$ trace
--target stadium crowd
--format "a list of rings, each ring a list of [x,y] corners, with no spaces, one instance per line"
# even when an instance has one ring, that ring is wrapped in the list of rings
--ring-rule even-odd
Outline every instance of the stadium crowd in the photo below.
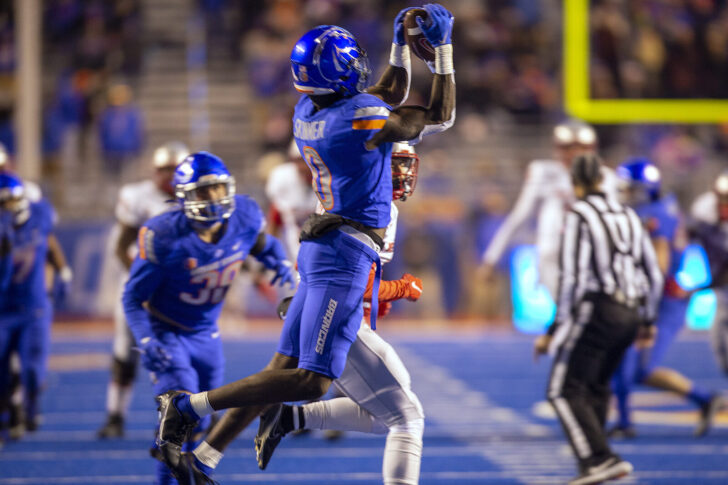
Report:
[[[405,209],[410,213],[404,226],[414,237],[402,237],[408,260],[394,263],[395,272],[404,266],[427,267],[442,295],[434,311],[441,315],[472,314],[507,316],[508,308],[499,303],[482,310],[483,297],[463,284],[515,197],[526,165],[533,158],[551,158],[550,128],[565,117],[561,104],[561,2],[512,0],[484,1],[468,0],[448,3],[458,22],[453,34],[457,48],[454,58],[458,79],[458,123],[438,140],[437,146],[425,142],[420,148],[423,159],[417,203]],[[145,31],[142,1],[55,0],[45,3],[44,68],[49,72],[44,87],[44,171],[41,184],[64,218],[108,219],[113,209],[113,197],[91,207],[63,197],[69,179],[79,188],[99,181],[83,179],[89,167],[98,166],[113,192],[135,172],[122,170],[123,166],[139,167],[139,178],[144,175],[145,166],[140,156],[154,148],[146,143],[145,113],[133,102],[141,75],[151,67],[145,63],[146,53],[160,42]],[[265,154],[276,153],[279,161],[289,145],[295,93],[290,89],[288,57],[291,45],[302,29],[319,24],[345,25],[367,47],[375,74],[383,67],[390,28],[378,20],[391,17],[409,2],[376,0],[273,0],[262,4],[240,0],[201,0],[195,4],[207,17],[207,49],[223,51],[230,66],[243,66],[240,82],[250,93],[246,116],[254,122],[239,151],[247,156],[226,160],[234,173],[267,173],[269,168],[255,167]],[[625,2],[598,1],[591,13],[594,47],[592,90],[598,96],[655,97],[692,97],[706,94],[702,84],[683,79],[687,74],[710,82],[712,96],[723,97],[724,83],[718,83],[725,60],[725,1]],[[715,177],[728,149],[728,125],[607,125],[596,126],[602,157],[613,167],[631,155],[649,156],[663,172],[663,180],[684,206]],[[0,141],[14,154],[12,90],[14,69],[12,8],[8,2],[4,7],[0,54]],[[428,96],[427,68],[415,59],[410,102],[421,102]],[[675,45],[683,42],[685,55],[678,56],[700,66],[689,73],[676,59]],[[259,180],[246,176],[243,188],[262,199]],[[438,235],[424,245],[415,235],[423,232]],[[700,93],[679,90],[686,82]],[[180,133],[179,139],[187,142],[190,134]],[[627,17],[618,16],[628,3]]]

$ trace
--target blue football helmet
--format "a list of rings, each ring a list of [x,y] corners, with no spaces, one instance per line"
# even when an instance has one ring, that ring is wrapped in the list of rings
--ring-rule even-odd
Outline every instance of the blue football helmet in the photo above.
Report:
[[[321,25],[309,31],[301,37],[292,50],[291,57],[292,72],[294,80],[294,87],[301,93],[312,95],[323,95],[333,93],[339,93],[345,95],[352,95],[364,91],[368,85],[368,81],[371,71],[366,53],[350,32],[340,27],[331,25]]]
[[[16,175],[9,173],[0,173],[0,210],[11,213],[13,221],[16,225],[20,225],[26,222],[30,215],[30,203],[25,194],[25,189],[22,180]]]
[[[235,208],[235,181],[222,160],[218,157],[210,153],[202,151],[191,154],[184,159],[176,168],[174,178],[175,196],[183,208],[185,216],[197,225],[204,227],[209,227],[230,217]],[[222,186],[221,194],[217,194],[211,191],[211,186]]]
[[[656,165],[646,158],[630,158],[618,166],[616,171],[619,181],[619,189],[625,203],[630,204],[638,204],[659,199],[661,186],[661,174]]]

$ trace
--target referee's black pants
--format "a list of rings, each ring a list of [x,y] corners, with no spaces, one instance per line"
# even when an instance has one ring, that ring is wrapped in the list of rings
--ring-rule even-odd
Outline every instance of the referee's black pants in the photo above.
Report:
[[[581,470],[597,465],[614,455],[607,442],[605,429],[610,393],[610,380],[622,359],[625,352],[635,339],[642,320],[637,310],[617,303],[605,295],[594,295],[580,303],[571,327],[557,333],[563,340],[558,349],[551,372],[547,396],[554,408],[576,456]]]

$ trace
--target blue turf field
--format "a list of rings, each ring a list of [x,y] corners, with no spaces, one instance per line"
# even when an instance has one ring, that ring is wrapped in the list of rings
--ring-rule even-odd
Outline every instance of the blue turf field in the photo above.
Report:
[[[399,336],[390,338],[411,371],[414,389],[422,399],[427,417],[421,484],[530,484],[563,483],[574,475],[574,464],[556,422],[541,402],[549,365],[546,359],[536,366],[531,358],[531,339],[523,336],[478,334],[438,340]],[[147,452],[156,418],[150,385],[140,376],[125,439],[118,441],[97,441],[93,435],[103,420],[109,341],[65,337],[54,341],[52,367],[43,407],[45,420],[41,430],[19,442],[8,443],[0,453],[0,484],[119,484],[152,483],[154,465]],[[720,415],[719,426],[703,439],[691,438],[694,410],[678,401],[654,392],[639,392],[639,438],[616,444],[616,450],[635,464],[636,476],[619,483],[710,484],[728,483],[728,415]],[[230,448],[219,468],[217,478],[224,484],[246,483],[341,484],[379,483],[384,437],[353,434],[333,443],[322,440],[319,435],[285,439],[265,472],[257,471],[252,444],[255,424]],[[706,386],[726,390],[728,381],[717,371],[704,334],[681,340],[671,350],[665,362]],[[227,380],[256,371],[266,363],[275,347],[274,337],[267,339],[227,341]]]

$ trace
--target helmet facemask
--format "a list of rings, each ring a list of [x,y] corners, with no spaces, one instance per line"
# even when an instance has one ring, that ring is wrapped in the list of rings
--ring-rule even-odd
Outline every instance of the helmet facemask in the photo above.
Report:
[[[653,200],[650,192],[641,185],[620,177],[618,180],[618,193],[620,202],[631,207],[637,206],[648,203]]]
[[[185,216],[199,226],[209,227],[230,217],[235,208],[235,182],[233,176],[225,175],[210,174],[202,177],[196,182],[176,186],[175,195],[183,206]]]
[[[393,152],[391,157],[392,161],[392,172],[393,200],[399,200],[404,201],[413,194],[417,183],[419,163],[419,156],[413,151],[402,151],[400,152]]]

